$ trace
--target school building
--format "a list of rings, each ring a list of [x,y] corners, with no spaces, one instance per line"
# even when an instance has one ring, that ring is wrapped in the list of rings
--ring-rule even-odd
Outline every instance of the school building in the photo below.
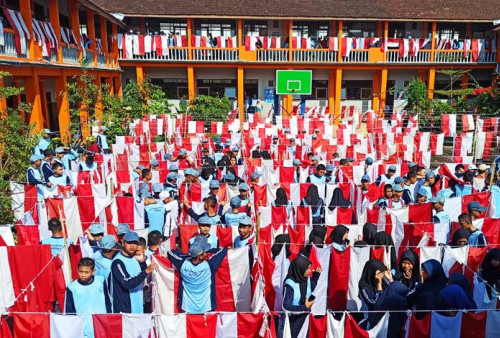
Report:
[[[456,88],[477,82],[480,86],[490,86],[499,69],[500,53],[498,22],[500,18],[500,7],[493,0],[397,1],[301,1],[291,0],[271,1],[255,0],[225,1],[199,0],[167,1],[151,0],[133,1],[111,0],[4,0],[4,6],[20,13],[30,37],[39,30],[35,21],[51,22],[56,41],[48,54],[43,44],[31,38],[26,40],[26,51],[16,48],[16,34],[21,35],[23,28],[4,28],[4,45],[0,47],[1,69],[13,73],[12,83],[26,88],[26,99],[34,103],[30,121],[53,130],[67,127],[68,115],[66,98],[58,94],[79,70],[78,60],[84,58],[91,61],[90,70],[99,82],[110,84],[111,90],[118,95],[128,80],[140,81],[147,76],[154,83],[162,87],[171,103],[177,104],[183,99],[192,99],[197,95],[227,95],[241,112],[254,97],[264,101],[263,111],[270,110],[273,104],[273,91],[276,85],[276,69],[312,69],[312,91],[306,102],[307,106],[319,106],[337,115],[347,107],[356,111],[398,109],[404,105],[404,97],[390,88],[402,88],[413,78],[420,78],[428,84],[430,98],[434,95],[431,90],[449,88],[451,80],[439,70],[462,69],[471,71],[452,85]],[[279,98],[284,111],[291,112],[301,97],[286,95]]]

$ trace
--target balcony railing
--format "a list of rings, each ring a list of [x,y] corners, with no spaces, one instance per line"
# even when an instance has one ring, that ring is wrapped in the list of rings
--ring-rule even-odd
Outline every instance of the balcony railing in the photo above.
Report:
[[[97,58],[97,66],[101,68],[106,68],[107,64],[107,60],[106,55],[105,55],[98,53]]]
[[[147,60],[170,61],[188,61],[188,48],[180,47],[170,47],[165,55],[158,56],[156,52],[146,53],[142,56],[138,55],[133,55],[133,57],[128,57],[125,59],[122,58],[123,54],[122,50],[119,50],[119,58],[125,60]]]
[[[14,33],[4,31],[4,46],[0,46],[0,55],[11,57],[24,58],[29,58],[29,53],[27,49],[25,54],[18,54],[15,46],[15,42]],[[29,41],[29,40],[25,41],[28,45]]]
[[[62,46],[63,62],[69,64],[78,65],[80,64],[79,57],[79,53],[78,48],[65,45]]]
[[[481,52],[478,56],[477,60],[475,62],[472,51],[468,51],[465,53],[461,50],[441,50],[435,51],[434,58],[434,63],[477,63],[496,63],[496,52]]]
[[[234,48],[193,48],[193,60],[198,61],[218,61],[222,62],[227,61],[239,61],[239,53],[238,49]]]
[[[351,50],[349,54],[349,55],[342,57],[342,61],[345,62],[368,62],[369,60],[369,50]]]
[[[399,50],[388,50],[386,56],[386,62],[393,63],[428,63],[430,62],[431,50],[421,50],[413,56],[412,57],[409,53],[406,57],[400,57],[400,55]]]
[[[257,50],[257,61],[278,62],[288,62],[289,60],[289,49],[271,49],[263,50],[265,49],[261,49]]]
[[[337,52],[324,49],[302,49],[300,50],[294,50],[292,56],[293,54],[293,61],[298,62],[324,62],[329,63],[337,61]]]
[[[43,58],[48,61],[53,62],[57,62],[58,60],[57,50],[55,48],[51,48],[50,51],[50,57],[48,56],[44,56]]]

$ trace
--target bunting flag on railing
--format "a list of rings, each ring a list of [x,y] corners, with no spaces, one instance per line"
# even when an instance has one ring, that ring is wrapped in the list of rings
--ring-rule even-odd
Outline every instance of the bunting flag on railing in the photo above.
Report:
[[[96,39],[96,50],[98,54],[103,55],[104,55],[104,51],[101,39]]]
[[[22,16],[20,12],[5,8],[4,9],[4,13],[7,20],[11,26],[14,30],[15,38],[15,46],[17,54],[26,54],[28,50],[28,40],[30,39],[30,35]]]

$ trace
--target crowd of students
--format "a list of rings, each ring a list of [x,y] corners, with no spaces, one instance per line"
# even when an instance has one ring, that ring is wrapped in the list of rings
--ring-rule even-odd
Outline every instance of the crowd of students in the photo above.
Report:
[[[206,313],[216,309],[215,292],[215,273],[227,254],[227,248],[221,248],[219,240],[211,229],[215,226],[236,227],[238,234],[230,248],[257,245],[254,200],[254,186],[259,185],[261,174],[253,171],[246,182],[237,167],[246,163],[239,146],[217,139],[202,138],[199,158],[190,158],[184,148],[164,155],[169,165],[165,182],[151,184],[152,172],[158,169],[158,159],[153,159],[149,167],[137,166],[131,173],[137,192],[137,202],[144,203],[146,225],[150,232],[143,239],[126,224],[118,224],[116,236],[106,235],[102,224],[92,224],[85,234],[94,250],[92,257],[82,258],[78,264],[78,278],[67,287],[65,313],[140,313],[152,311],[150,275],[157,266],[151,257],[162,254],[159,249],[162,243],[175,234],[171,227],[185,212],[198,226],[199,232],[189,240],[189,251],[171,250],[164,254],[180,273],[178,296],[180,307],[187,313]],[[370,259],[364,266],[358,286],[362,313],[356,317],[361,327],[367,330],[377,325],[385,311],[397,311],[390,314],[389,336],[401,336],[405,319],[404,310],[417,310],[416,316],[422,318],[433,310],[450,316],[459,310],[475,311],[478,307],[473,297],[471,281],[458,271],[447,276],[440,261],[433,259],[420,263],[418,250],[405,250],[398,259],[391,234],[377,230],[377,224],[366,223],[357,241],[349,243],[349,227],[338,225],[328,236],[325,224],[325,209],[338,207],[350,208],[352,203],[336,188],[330,201],[324,201],[318,190],[326,184],[336,184],[342,176],[342,169],[353,164],[352,158],[340,159],[336,153],[332,162],[326,164],[309,148],[302,159],[293,158],[294,182],[301,182],[300,168],[309,170],[305,182],[311,183],[299,206],[311,207],[312,225],[306,244],[296,258],[286,263],[287,275],[283,285],[283,309],[292,313],[290,320],[292,336],[297,336],[307,313],[315,302],[315,288],[322,271],[318,266],[313,271],[310,256],[313,247],[321,248],[331,244],[332,250],[345,251],[348,247],[383,246],[391,248],[390,266],[377,259]],[[385,173],[373,180],[368,173],[374,159],[364,158],[365,175],[361,178],[361,194],[372,194],[374,187],[383,187],[383,195],[377,196],[375,205],[382,208],[401,209],[413,204],[431,203],[434,211],[431,223],[450,223],[450,217],[443,207],[448,198],[478,193],[473,179],[483,177],[483,191],[490,189],[489,178],[496,185],[497,171],[483,163],[479,167],[458,165],[447,187],[433,194],[433,187],[441,181],[439,175],[414,163],[408,163],[409,171],[402,177],[395,175],[397,168],[391,165]],[[59,147],[52,151],[50,139],[46,131],[33,153],[28,171],[28,183],[39,186],[72,185],[66,171],[76,167],[78,171],[94,171],[97,167],[93,155]],[[483,217],[487,206],[471,201],[467,206],[468,212],[458,216],[460,228],[450,235],[450,246],[488,247],[486,237],[475,225],[475,221]],[[500,249],[493,248],[486,255],[477,274],[480,281],[484,283],[489,300],[497,298],[500,290]],[[50,244],[54,256],[71,243],[64,237],[62,223],[54,217],[47,222],[53,237],[42,240],[42,244]],[[180,186],[204,185],[209,192],[203,199],[203,212],[194,210],[188,198],[181,199]],[[256,145],[250,153],[252,158],[273,159],[278,150],[278,137],[274,137],[267,148]],[[289,258],[291,241],[288,233],[274,237],[271,253],[274,260],[282,251]],[[287,214],[293,213],[293,205],[284,188],[279,188],[271,205],[285,207]],[[221,183],[237,187],[239,194],[226,202],[220,200],[219,191]],[[99,132],[97,151],[109,155],[105,126]],[[290,137],[287,153],[295,155],[295,139]],[[282,333],[284,323],[280,321],[277,331]],[[317,130],[311,138],[322,137]],[[92,330],[92,325],[86,325],[86,330]]]

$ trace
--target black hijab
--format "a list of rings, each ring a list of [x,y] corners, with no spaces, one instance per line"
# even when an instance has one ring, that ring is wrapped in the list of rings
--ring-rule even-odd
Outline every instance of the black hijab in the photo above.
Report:
[[[297,258],[292,261],[289,267],[288,273],[286,278],[291,280],[298,284],[299,284],[301,293],[300,298],[300,303],[305,303],[305,299],[307,291],[307,283],[308,277],[304,276],[305,271],[310,267],[311,263],[309,259],[302,255],[298,255]]]
[[[349,228],[341,224],[338,224],[330,234],[330,237],[334,243],[341,245],[347,244],[346,243],[347,241],[343,239],[343,237],[348,231],[349,233]]]
[[[313,226],[313,230],[310,232],[309,237],[309,243],[301,250],[301,254],[302,254],[307,257],[309,257],[312,247],[315,246],[319,248],[322,248],[325,242],[325,238],[326,236],[327,230],[325,226]]]
[[[358,285],[360,293],[362,289],[368,289],[375,292],[377,285],[375,277],[377,270],[382,272],[387,271],[387,267],[378,259],[374,259],[367,261],[363,269],[362,273],[361,278]]]
[[[286,206],[288,205],[288,201],[285,189],[281,188],[278,188],[276,192],[276,195],[275,206],[279,207],[280,206]]]
[[[318,207],[320,207],[322,201],[319,195],[317,186],[313,184],[308,188],[307,193],[304,199],[308,206],[311,206],[312,213],[316,212]]]
[[[407,250],[402,253],[396,273],[395,279],[401,282],[408,287],[411,287],[414,283],[419,281],[420,272],[419,265],[419,257],[413,250]],[[404,275],[404,270],[402,266],[403,261],[408,261],[413,265],[412,272],[412,276],[410,280],[406,279]]]
[[[281,234],[276,237],[273,246],[271,247],[271,251],[273,260],[279,255],[283,247],[284,246],[285,246],[286,258],[287,258],[291,255],[290,248],[290,244],[291,240],[289,235],[287,234]]]
[[[500,280],[500,271],[499,267],[494,267],[491,263],[492,260],[500,260],[500,248],[494,248],[487,253],[481,265],[481,277],[486,283],[486,288],[488,295],[491,300],[491,287],[499,284]]]
[[[334,211],[336,207],[349,208],[351,207],[351,202],[347,200],[344,198],[342,190],[339,188],[335,188],[333,192],[332,198],[328,207],[330,211]]]
[[[429,277],[423,282],[422,287],[422,292],[429,292],[437,294],[440,291],[446,286],[447,282],[447,278],[444,272],[442,265],[435,259],[432,259],[422,263],[422,268],[425,268]]]
[[[473,293],[471,286],[471,285],[464,275],[458,272],[454,272],[456,273],[451,274],[448,279],[448,284],[452,285],[455,284],[461,287],[463,291],[464,291],[472,307],[472,308],[477,309],[477,306],[474,300]]]
[[[397,264],[397,258],[396,254],[393,240],[391,236],[384,231],[380,231],[375,235],[374,240],[374,244],[379,247],[383,246],[385,247],[386,253],[390,250],[391,258],[391,269],[395,269]]]
[[[470,234],[468,230],[463,228],[460,228],[456,230],[452,237],[451,246],[458,246],[458,240],[459,240],[463,238],[469,239],[468,238]]]
[[[375,243],[375,237],[377,233],[377,228],[375,224],[371,223],[366,223],[363,227],[363,241],[367,243],[369,245],[374,245]]]

